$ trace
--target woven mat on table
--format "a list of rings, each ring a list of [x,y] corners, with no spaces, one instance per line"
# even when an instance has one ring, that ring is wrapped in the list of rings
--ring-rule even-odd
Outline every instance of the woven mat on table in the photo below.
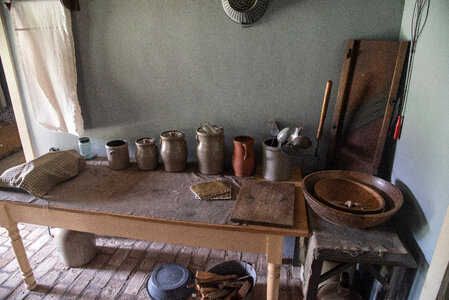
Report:
[[[203,200],[222,200],[231,199],[231,187],[230,183],[219,180],[214,180],[212,181],[203,182],[192,185],[190,188],[197,198]]]

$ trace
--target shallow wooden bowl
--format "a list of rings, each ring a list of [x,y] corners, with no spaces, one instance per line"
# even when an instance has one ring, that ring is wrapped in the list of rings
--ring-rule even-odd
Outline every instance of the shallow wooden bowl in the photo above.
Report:
[[[329,170],[312,173],[304,178],[302,184],[303,193],[310,207],[321,217],[332,223],[342,226],[361,229],[376,226],[386,221],[396,213],[402,205],[403,201],[402,192],[392,184],[382,179],[369,174],[352,171]],[[385,207],[383,212],[376,214],[356,214],[349,212],[339,210],[326,205],[314,197],[314,190],[315,184],[319,181],[326,178],[341,179],[345,179],[354,180],[367,186],[374,190],[382,196],[385,202]]]
[[[327,178],[318,181],[314,187],[315,195],[317,199],[334,208],[345,211],[360,214],[379,213],[385,208],[385,202],[382,196],[370,187],[354,180],[339,178]]]

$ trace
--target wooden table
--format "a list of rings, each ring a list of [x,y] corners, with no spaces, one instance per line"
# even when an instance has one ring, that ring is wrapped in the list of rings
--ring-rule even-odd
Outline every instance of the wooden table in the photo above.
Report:
[[[288,229],[272,227],[252,225],[243,226],[239,225],[224,225],[161,219],[97,211],[59,207],[54,205],[46,206],[11,201],[0,199],[0,225],[7,229],[15,255],[19,264],[27,288],[31,290],[37,287],[23,244],[17,225],[18,222],[61,228],[103,235],[184,245],[255,253],[266,254],[268,263],[267,278],[267,299],[271,300],[278,299],[279,290],[280,266],[282,262],[283,246],[283,236],[307,237],[309,233],[304,199],[300,185],[302,177],[299,170],[294,170],[292,177],[288,182],[295,183],[295,217],[294,226]],[[260,179],[260,174],[255,178]]]

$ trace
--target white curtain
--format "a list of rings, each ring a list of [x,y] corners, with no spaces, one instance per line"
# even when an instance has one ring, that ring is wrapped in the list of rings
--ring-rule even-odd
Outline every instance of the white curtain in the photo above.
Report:
[[[12,0],[11,14],[16,36],[16,41],[23,70],[32,105],[34,116],[38,123],[50,130],[69,133],[79,136],[84,134],[83,122],[77,94],[76,85],[77,81],[73,35],[71,25],[70,12],[61,4],[60,0]]]

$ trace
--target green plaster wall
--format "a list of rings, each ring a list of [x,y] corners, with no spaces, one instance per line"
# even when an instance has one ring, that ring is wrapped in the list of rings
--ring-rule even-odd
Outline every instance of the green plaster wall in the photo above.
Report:
[[[272,0],[264,17],[250,28],[243,28],[228,18],[222,8],[221,1],[199,0],[186,1],[172,0],[97,0],[93,1],[81,0],[81,11],[72,14],[77,58],[79,97],[87,135],[92,139],[94,150],[97,154],[105,154],[104,143],[112,139],[125,139],[132,143],[139,137],[146,136],[158,137],[161,132],[170,129],[180,129],[186,131],[190,160],[195,158],[195,130],[203,119],[224,127],[229,156],[232,150],[232,137],[244,134],[255,136],[259,154],[260,142],[270,136],[266,127],[266,119],[276,118],[282,126],[304,126],[304,133],[312,138],[316,134],[326,80],[334,82],[321,152],[325,153],[347,39],[398,39],[403,9],[403,1],[380,0],[372,1],[345,0],[339,1],[313,0]],[[76,146],[76,136],[48,132],[35,123],[29,113],[31,132],[38,154],[45,153],[52,145],[64,149]]]
[[[401,214],[402,220],[401,226],[411,229],[414,236],[425,257],[426,261],[430,264],[449,203],[449,161],[448,157],[449,141],[448,118],[449,110],[449,0],[431,0],[429,18],[421,38],[418,43],[403,130],[401,138],[397,144],[392,178],[394,183],[401,188],[405,197],[405,204]],[[402,25],[401,38],[409,40],[411,19],[415,0],[406,0],[404,10]],[[419,270],[411,294],[410,299],[418,299],[426,273],[425,263]]]

